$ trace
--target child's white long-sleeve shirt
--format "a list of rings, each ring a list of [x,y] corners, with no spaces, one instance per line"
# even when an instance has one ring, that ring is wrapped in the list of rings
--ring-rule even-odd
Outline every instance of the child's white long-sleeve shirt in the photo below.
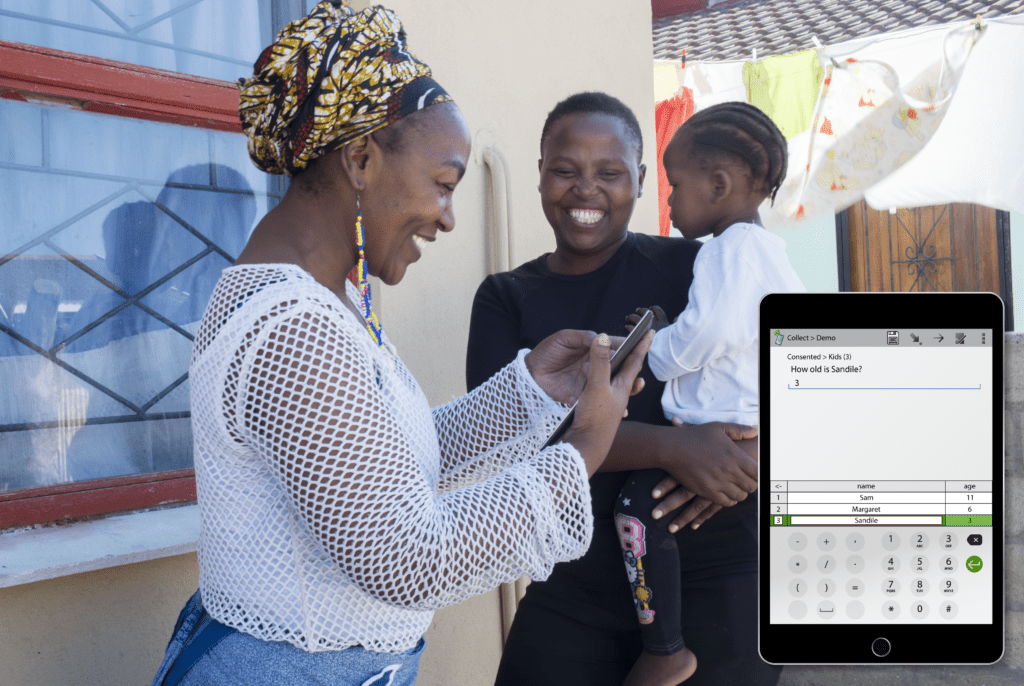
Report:
[[[720,421],[756,425],[758,421],[758,384],[757,375],[758,309],[761,298],[769,292],[802,292],[806,289],[788,261],[782,239],[756,224],[736,223],[703,245],[696,258],[687,307],[674,323],[656,335],[648,357],[650,366],[657,378],[668,382],[661,399],[666,418],[676,417],[693,424]]]

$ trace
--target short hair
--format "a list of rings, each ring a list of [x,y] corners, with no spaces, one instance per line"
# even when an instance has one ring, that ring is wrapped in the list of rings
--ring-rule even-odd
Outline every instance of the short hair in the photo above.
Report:
[[[385,151],[389,153],[401,152],[405,148],[407,133],[406,129],[415,127],[415,121],[406,121],[415,115],[413,115],[397,120],[380,129],[375,131],[370,134]]]
[[[694,152],[703,162],[727,156],[737,158],[750,168],[753,179],[757,180],[773,203],[778,189],[785,178],[788,162],[788,149],[786,139],[772,120],[758,108],[747,103],[735,101],[720,103],[696,112],[678,129],[674,137],[687,137]]]
[[[570,96],[558,103],[548,114],[543,127],[540,141],[541,155],[547,137],[554,124],[564,117],[576,114],[605,114],[619,119],[625,124],[630,137],[636,145],[638,150],[638,164],[643,158],[643,140],[639,123],[632,109],[620,100],[603,92],[582,92]]]

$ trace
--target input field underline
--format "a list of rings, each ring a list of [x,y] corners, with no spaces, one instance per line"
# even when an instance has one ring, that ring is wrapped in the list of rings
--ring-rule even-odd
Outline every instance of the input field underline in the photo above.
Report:
[[[979,384],[977,387],[816,387],[794,386],[786,384],[789,390],[979,390],[983,387]]]

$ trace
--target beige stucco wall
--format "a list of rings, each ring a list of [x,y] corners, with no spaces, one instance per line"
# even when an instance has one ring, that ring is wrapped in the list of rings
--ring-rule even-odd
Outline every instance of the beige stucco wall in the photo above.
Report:
[[[474,137],[474,153],[495,144],[507,159],[512,185],[513,227],[518,263],[552,249],[554,243],[539,206],[537,190],[540,129],[547,111],[560,99],[579,90],[603,89],[631,104],[643,125],[646,164],[653,168],[654,140],[650,3],[646,0],[602,0],[493,2],[393,0],[384,4],[396,10],[405,23],[412,51],[427,62],[464,111]],[[0,590],[0,686],[148,685],[180,607],[196,587],[197,569],[194,553],[33,583]],[[473,293],[486,273],[488,181],[478,153],[455,195],[457,225],[453,234],[440,236],[397,288],[377,289],[378,311],[385,329],[435,405],[463,392],[465,349]],[[438,613],[429,633],[419,681],[423,686],[480,686],[491,683],[501,654],[501,623],[497,591]],[[631,225],[637,230],[657,232],[656,184],[653,174]]]
[[[194,553],[0,589],[0,685],[5,686],[142,686],[149,683],[158,666],[178,612],[195,590],[198,577],[196,557]]]

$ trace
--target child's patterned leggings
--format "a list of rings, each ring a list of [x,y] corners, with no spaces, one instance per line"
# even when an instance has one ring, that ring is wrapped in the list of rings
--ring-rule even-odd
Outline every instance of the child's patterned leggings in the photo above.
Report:
[[[668,513],[656,520],[651,517],[657,501],[650,495],[654,486],[667,475],[664,471],[652,469],[633,472],[622,489],[615,510],[615,521],[637,612],[645,651],[655,655],[672,655],[684,647],[681,631],[681,578],[679,556],[675,536],[667,528],[679,511]]]

